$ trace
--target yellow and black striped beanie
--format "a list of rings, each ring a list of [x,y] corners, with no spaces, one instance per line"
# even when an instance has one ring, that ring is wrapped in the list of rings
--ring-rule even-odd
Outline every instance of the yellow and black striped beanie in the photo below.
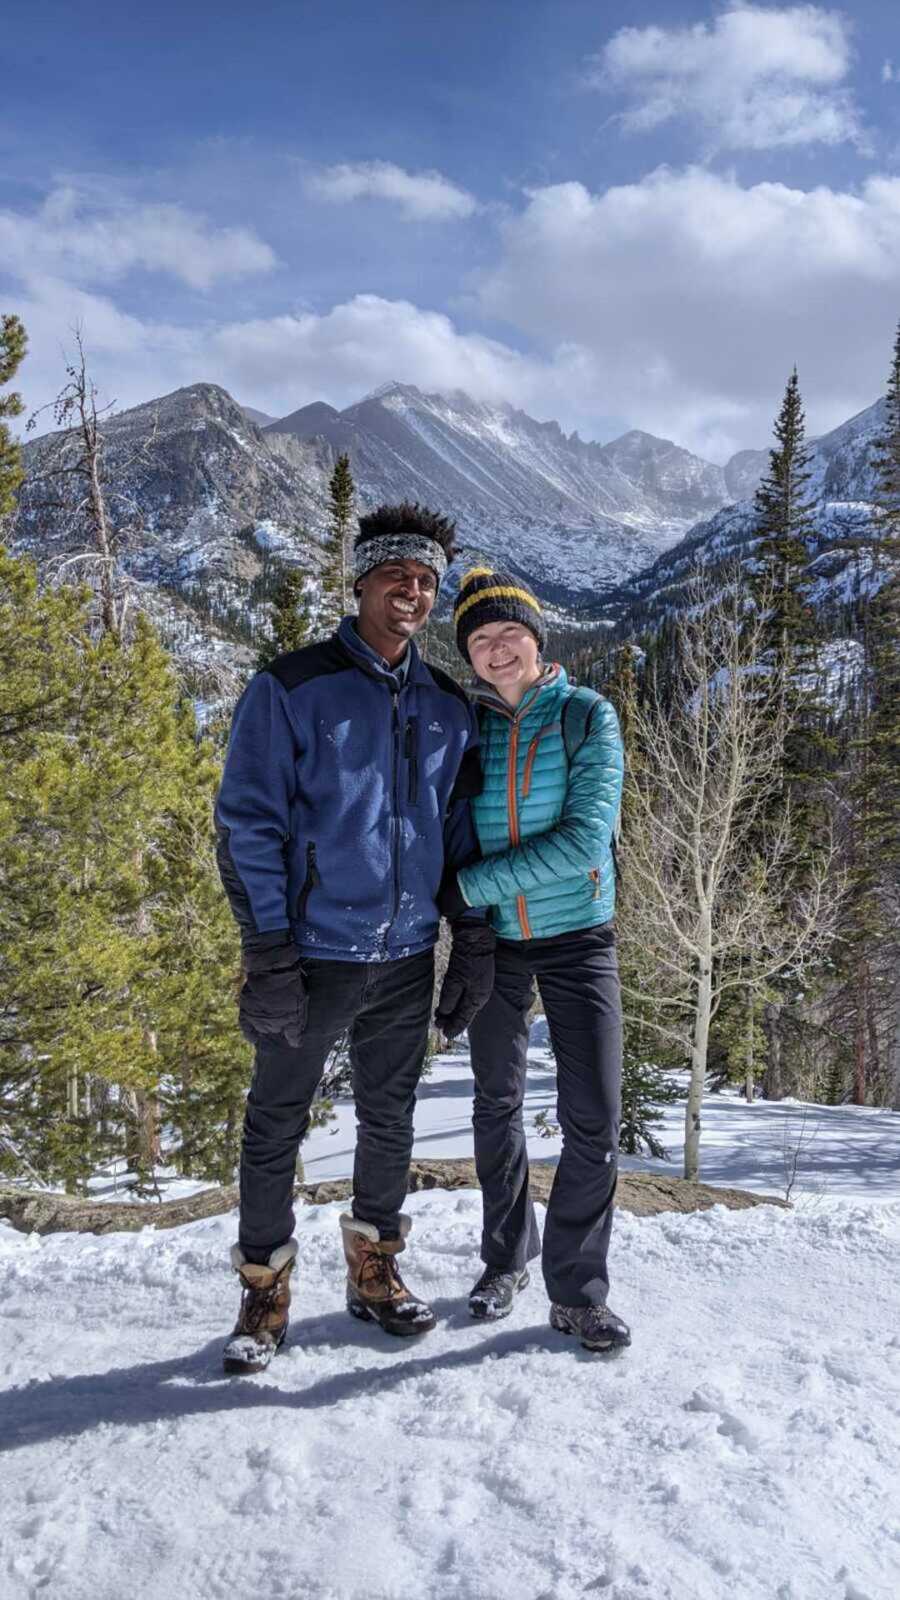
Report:
[[[485,624],[500,621],[515,621],[528,627],[537,639],[539,648],[543,650],[546,640],[543,616],[539,602],[526,583],[519,578],[481,564],[469,570],[462,577],[454,609],[457,647],[464,659],[469,660],[468,639],[477,628]]]

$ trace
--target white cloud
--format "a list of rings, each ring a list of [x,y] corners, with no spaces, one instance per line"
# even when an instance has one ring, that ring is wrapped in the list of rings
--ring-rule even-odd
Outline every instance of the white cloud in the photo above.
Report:
[[[662,168],[640,182],[593,194],[576,182],[535,191],[524,213],[504,226],[502,260],[479,281],[482,310],[528,336],[555,363],[561,351],[580,353],[581,386],[594,380],[596,409],[633,418],[634,424],[720,457],[727,449],[766,443],[785,379],[796,360],[812,426],[824,430],[873,400],[881,389],[896,319],[900,229],[900,178],[872,177],[858,193],[794,189],[772,182],[747,187],[699,168],[676,173]]]
[[[591,82],[597,87],[622,93],[630,102],[620,120],[626,131],[647,131],[679,118],[698,122],[715,148],[759,150],[816,143],[865,142],[858,115],[849,91],[841,87],[851,66],[849,28],[842,14],[811,5],[771,8],[737,3],[709,22],[680,27],[628,27],[618,30],[592,65]]]
[[[346,204],[361,198],[374,198],[398,205],[403,216],[410,221],[437,221],[463,219],[473,214],[478,207],[474,197],[436,171],[411,173],[394,164],[381,161],[335,165],[309,177],[307,186],[311,192],[333,203]]]
[[[721,460],[740,447],[767,445],[787,375],[797,361],[811,430],[824,431],[871,402],[883,388],[897,316],[896,288],[900,258],[900,177],[872,177],[857,193],[765,183],[748,186],[702,169],[659,170],[640,181],[593,194],[577,182],[542,188],[500,231],[498,260],[474,282],[467,312],[471,325],[490,317],[495,337],[466,329],[442,311],[373,294],[359,294],[321,312],[299,310],[250,319],[226,310],[190,327],[135,315],[117,285],[85,287],[50,273],[33,274],[18,295],[5,295],[6,309],[22,314],[32,343],[18,383],[30,408],[52,397],[62,382],[62,350],[80,321],[95,381],[121,408],[200,380],[220,383],[238,399],[278,416],[319,397],[341,407],[392,378],[437,391],[461,388],[486,401],[505,400],[595,438],[610,415]]]
[[[899,74],[896,72],[890,59],[886,59],[883,64],[881,76],[882,82],[886,84],[895,81]]]
[[[216,228],[205,217],[174,204],[104,203],[68,185],[54,190],[39,209],[30,214],[0,210],[0,261],[7,272],[23,278],[53,274],[77,283],[110,282],[135,269],[166,274],[197,290],[207,290],[216,282],[268,271],[277,263],[273,250],[249,228]]]
[[[62,385],[65,349],[71,352],[73,328],[82,328],[90,371],[103,399],[122,409],[189,383],[218,382],[239,400],[279,416],[320,397],[340,407],[348,404],[392,378],[439,392],[462,388],[476,398],[491,401],[510,399],[544,408],[571,390],[571,370],[564,356],[553,365],[527,357],[484,335],[460,332],[447,315],[372,295],[361,295],[322,314],[304,313],[190,328],[144,320],[122,312],[108,296],[85,292],[54,279],[33,281],[27,293],[7,297],[7,308],[21,315],[29,335],[29,353],[18,380],[29,410],[47,402]]]

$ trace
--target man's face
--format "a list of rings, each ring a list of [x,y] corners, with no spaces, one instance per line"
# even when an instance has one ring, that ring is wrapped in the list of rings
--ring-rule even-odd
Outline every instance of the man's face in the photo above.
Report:
[[[374,640],[385,636],[396,645],[410,638],[424,626],[435,602],[437,590],[437,579],[434,570],[417,560],[404,558],[381,563],[359,580],[359,622],[364,635]]]

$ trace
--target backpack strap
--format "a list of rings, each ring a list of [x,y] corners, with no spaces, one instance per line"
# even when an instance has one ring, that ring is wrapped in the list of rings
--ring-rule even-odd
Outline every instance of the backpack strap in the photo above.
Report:
[[[587,738],[594,713],[604,697],[586,685],[572,687],[564,703],[561,716],[561,731],[567,759],[570,765]],[[616,887],[622,882],[619,860],[619,845],[621,829],[621,811],[617,817],[610,843]]]
[[[578,686],[572,688],[564,703],[561,716],[562,735],[567,758],[570,764],[588,736],[592,718],[597,706],[603,698],[599,693],[587,686]]]

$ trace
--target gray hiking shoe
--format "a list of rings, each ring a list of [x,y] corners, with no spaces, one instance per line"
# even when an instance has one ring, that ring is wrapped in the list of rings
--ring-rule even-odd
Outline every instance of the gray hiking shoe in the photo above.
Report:
[[[568,1307],[552,1302],[550,1313],[550,1326],[556,1330],[568,1334],[577,1334],[584,1349],[594,1352],[609,1352],[623,1349],[631,1344],[630,1329],[607,1305],[579,1307]]]
[[[468,1300],[469,1315],[478,1320],[496,1320],[506,1317],[511,1312],[515,1295],[529,1285],[530,1276],[527,1268],[504,1271],[491,1267],[487,1267],[470,1292]]]

